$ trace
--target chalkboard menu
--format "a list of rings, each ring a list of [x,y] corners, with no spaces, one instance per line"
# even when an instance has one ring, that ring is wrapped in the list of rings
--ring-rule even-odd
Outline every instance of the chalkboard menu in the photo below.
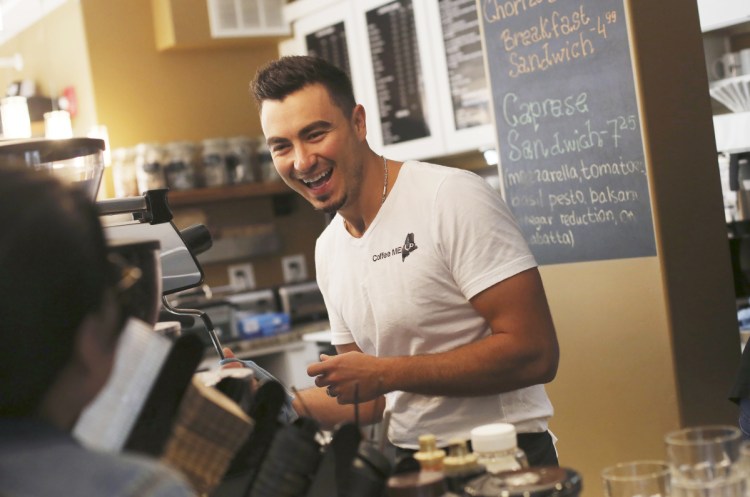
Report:
[[[372,62],[379,107],[380,121],[384,145],[389,145],[431,136],[426,117],[422,74],[412,0],[398,0],[367,11],[366,16]]]
[[[489,85],[486,79],[478,14],[476,8],[476,0],[439,0],[439,5],[445,51],[452,101],[455,126],[457,130],[489,124],[491,121]]]
[[[335,24],[321,29],[307,35],[305,38],[307,53],[322,58],[345,72],[351,80],[351,72],[344,21]]]
[[[647,176],[623,0],[497,0],[479,3],[491,85],[502,174],[507,202],[515,215],[538,262],[544,264],[651,256],[656,252]]]

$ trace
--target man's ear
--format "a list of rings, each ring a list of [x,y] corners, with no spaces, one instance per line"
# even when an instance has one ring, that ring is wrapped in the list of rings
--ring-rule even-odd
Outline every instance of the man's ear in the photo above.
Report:
[[[367,131],[366,128],[366,115],[364,107],[360,104],[357,104],[354,108],[352,112],[352,125],[359,139],[362,141],[366,138]]]

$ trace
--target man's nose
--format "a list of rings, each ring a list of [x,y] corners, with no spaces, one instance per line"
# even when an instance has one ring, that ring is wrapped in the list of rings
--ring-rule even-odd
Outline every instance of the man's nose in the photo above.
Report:
[[[310,169],[315,165],[316,161],[316,156],[309,148],[304,146],[301,146],[296,149],[295,154],[295,162],[294,166],[296,171],[304,172]]]

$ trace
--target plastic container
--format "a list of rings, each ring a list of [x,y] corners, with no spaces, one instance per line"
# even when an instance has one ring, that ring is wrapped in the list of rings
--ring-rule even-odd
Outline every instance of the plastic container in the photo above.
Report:
[[[166,157],[164,170],[166,182],[169,188],[175,190],[186,190],[195,188],[196,184],[195,179],[195,165],[194,154],[195,146],[190,142],[171,142],[166,145]]]
[[[227,171],[226,156],[228,148],[226,139],[222,138],[204,139],[202,143],[203,148],[202,153],[203,179],[206,187],[212,187],[223,186],[229,184],[229,176]]]
[[[288,314],[271,312],[266,313],[240,312],[235,312],[236,330],[239,336],[245,339],[271,336],[290,331],[290,319]]]
[[[512,424],[504,423],[496,423],[477,427],[471,430],[471,437],[472,449],[478,458],[478,462],[484,466],[489,473],[497,473],[505,471],[516,470],[529,467],[525,453],[517,447],[517,437],[515,428]]]
[[[249,137],[239,136],[227,139],[228,149],[225,158],[229,181],[233,184],[252,182],[256,180],[255,169],[253,162],[253,154],[255,147],[255,143]]]

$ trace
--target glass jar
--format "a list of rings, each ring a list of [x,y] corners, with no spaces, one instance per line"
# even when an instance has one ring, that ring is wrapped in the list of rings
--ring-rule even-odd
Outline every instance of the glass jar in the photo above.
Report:
[[[227,144],[227,140],[223,138],[215,138],[203,140],[202,162],[203,170],[204,183],[206,187],[210,187],[223,186],[229,184],[229,179],[226,162]]]
[[[260,181],[267,182],[279,181],[281,179],[275,168],[270,151],[264,139],[261,139],[258,143],[256,150],[256,155],[260,177]]]
[[[120,198],[135,196],[139,196],[136,168],[134,160],[136,151],[132,148],[126,148],[122,147],[112,150],[112,171],[115,197]]]
[[[195,176],[194,145],[189,142],[184,142],[171,142],[166,145],[166,164],[164,169],[165,173],[166,182],[169,188],[175,190],[186,190],[195,188]]]
[[[142,193],[149,190],[166,188],[166,183],[163,171],[163,149],[160,145],[153,143],[139,143],[135,149],[135,163],[138,188],[139,192]]]
[[[251,182],[255,181],[255,170],[253,162],[253,153],[255,145],[250,138],[242,136],[234,137],[228,139],[228,148],[226,156],[226,164],[230,183],[235,184]]]
[[[529,467],[525,453],[517,447],[517,437],[514,425],[507,423],[496,423],[477,427],[471,430],[472,451],[478,456],[478,462],[486,468],[489,473],[498,473],[504,471],[516,470]]]

